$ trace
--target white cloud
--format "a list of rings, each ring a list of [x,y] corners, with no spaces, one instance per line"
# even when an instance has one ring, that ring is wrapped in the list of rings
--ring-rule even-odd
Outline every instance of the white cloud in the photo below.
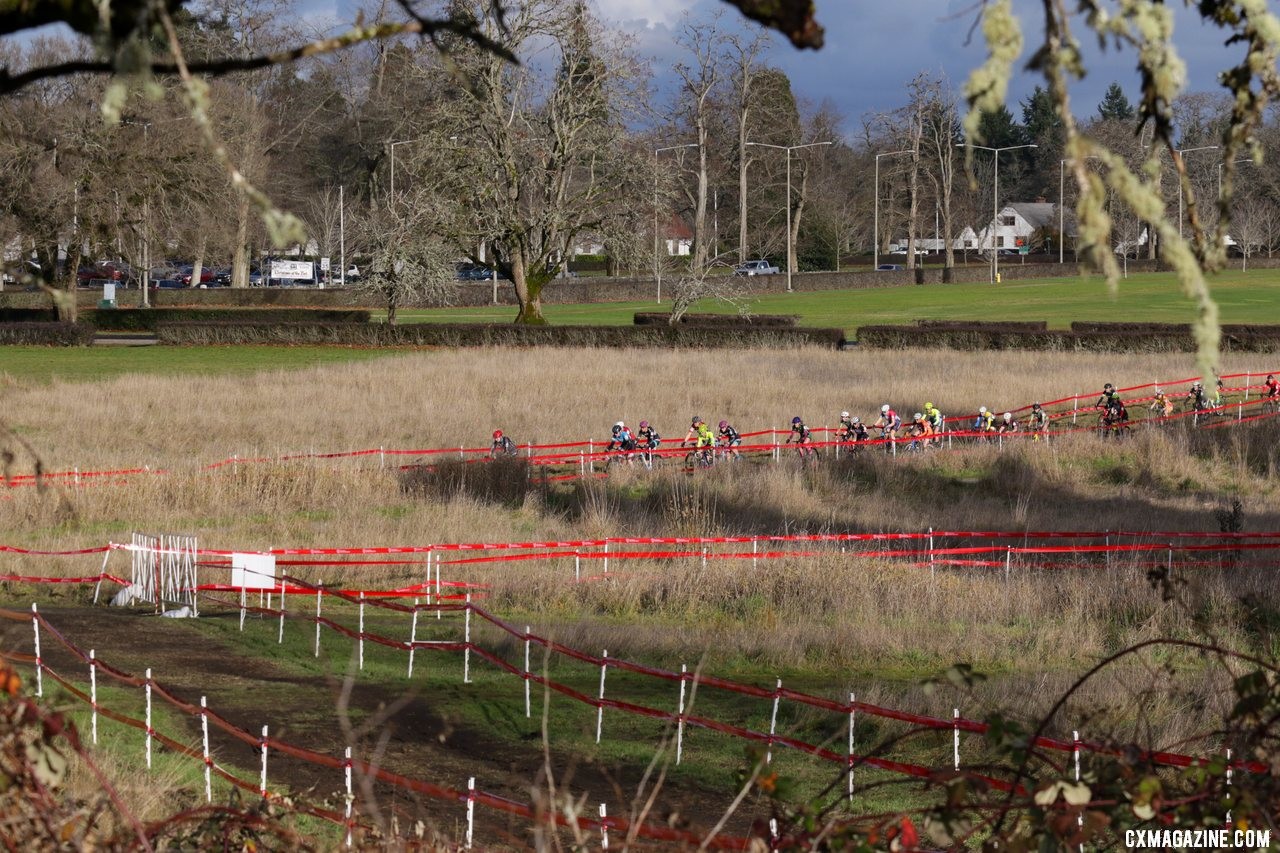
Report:
[[[647,26],[661,25],[666,26],[673,26],[690,5],[686,0],[596,0],[596,5],[601,16],[607,21],[622,23],[640,22]]]

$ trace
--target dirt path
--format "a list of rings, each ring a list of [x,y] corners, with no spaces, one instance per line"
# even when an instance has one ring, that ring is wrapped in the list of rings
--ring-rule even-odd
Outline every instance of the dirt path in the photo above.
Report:
[[[302,676],[199,632],[189,620],[162,619],[134,610],[100,607],[41,606],[41,614],[82,650],[94,649],[101,660],[140,677],[149,666],[156,680],[184,701],[196,704],[207,694],[210,707],[238,727],[255,734],[268,722],[271,737],[339,757],[350,742],[356,755],[402,775],[459,790],[474,776],[480,789],[523,803],[531,802],[533,785],[543,785],[544,756],[541,742],[535,739],[518,748],[477,727],[457,726],[426,694],[408,695],[379,684],[355,683],[350,691],[351,725],[373,722],[372,730],[346,737],[337,704],[341,686],[335,679]],[[612,816],[627,816],[645,767],[630,765],[606,766],[552,750],[551,763],[557,788],[584,796],[591,816],[603,800]],[[395,813],[402,828],[420,820],[450,838],[460,838],[465,828],[465,804],[422,797],[383,784],[369,790],[383,815]],[[343,783],[341,773],[274,753],[269,758],[269,786],[288,789],[305,801],[341,808]],[[665,785],[649,820],[707,829],[722,815],[729,798],[691,786]],[[476,808],[476,837],[489,846],[528,847],[531,840],[529,824],[488,809]],[[258,751],[211,727],[211,746],[222,765],[236,768],[241,779],[256,780],[261,765]],[[0,648],[30,653],[33,645],[31,624],[0,621]],[[42,637],[42,654],[48,665],[66,676],[85,667],[51,637]],[[725,833],[746,833],[746,818],[732,820]],[[199,725],[193,717],[184,736],[198,745]],[[23,610],[22,605],[0,603],[10,609]],[[203,618],[239,618],[231,614]]]

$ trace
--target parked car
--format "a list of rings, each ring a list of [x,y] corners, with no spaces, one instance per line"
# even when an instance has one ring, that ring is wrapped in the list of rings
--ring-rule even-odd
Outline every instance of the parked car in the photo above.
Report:
[[[460,281],[491,281],[494,275],[494,271],[490,267],[480,264],[463,263],[456,266],[456,278]],[[507,280],[506,276],[499,272],[497,276],[500,280]]]
[[[104,260],[80,267],[77,272],[78,284],[84,288],[95,282],[104,281],[114,281],[124,286],[137,283],[137,276],[134,271],[129,265],[119,261]]]
[[[741,276],[749,276],[774,275],[780,272],[779,268],[766,260],[759,259],[757,260],[751,260],[738,265],[734,269],[734,275]]]
[[[876,271],[900,271],[904,270],[904,266],[897,264],[889,264],[881,264],[877,266]]]
[[[191,286],[194,272],[194,265],[186,264],[179,267],[174,278],[181,282],[183,286]],[[207,285],[214,282],[215,276],[215,271],[206,266],[202,266],[198,284]]]

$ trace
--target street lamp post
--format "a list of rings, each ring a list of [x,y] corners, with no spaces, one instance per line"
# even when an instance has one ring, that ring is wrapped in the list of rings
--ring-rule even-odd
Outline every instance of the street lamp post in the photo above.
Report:
[[[654,151],[654,226],[653,249],[653,261],[657,292],[656,302],[661,305],[661,265],[659,261],[659,208],[658,185],[658,157],[660,153],[667,151],[699,147],[699,143],[687,143],[657,148]]]
[[[765,143],[747,142],[746,145],[778,149],[784,151],[786,156],[786,183],[787,187],[786,206],[786,292],[792,292],[793,252],[791,229],[791,169],[790,165],[791,151],[806,148],[833,145],[830,140],[810,143],[790,146],[783,146]]]
[[[880,162],[880,158],[885,157],[911,153],[910,149],[897,151],[879,153],[875,155],[875,172],[873,192],[874,196],[873,235],[873,270],[878,268],[879,224],[879,194],[878,189]]]
[[[993,170],[994,174],[993,189],[993,218],[988,230],[991,238],[992,264],[991,280],[993,284],[997,281],[999,273],[998,264],[998,250],[995,239],[995,229],[999,211],[998,203],[999,183],[999,154],[1004,151],[1032,148],[1038,148],[1038,144],[1027,144],[995,148],[986,146],[968,144],[970,147],[993,152]],[[957,143],[957,147],[965,147],[967,143]]]
[[[1179,238],[1183,237],[1183,200],[1182,177],[1179,173],[1178,181]],[[1182,149],[1174,149],[1174,154],[1180,159],[1182,154],[1211,150],[1217,150],[1219,146],[1213,145]]]
[[[1217,185],[1219,205],[1221,205],[1222,199],[1222,169],[1225,163],[1221,161],[1217,166]],[[1242,272],[1247,268],[1247,248],[1241,245],[1242,261]],[[1252,158],[1245,158],[1232,161],[1233,165],[1237,164],[1254,162]],[[1225,244],[1223,248],[1225,250]]]

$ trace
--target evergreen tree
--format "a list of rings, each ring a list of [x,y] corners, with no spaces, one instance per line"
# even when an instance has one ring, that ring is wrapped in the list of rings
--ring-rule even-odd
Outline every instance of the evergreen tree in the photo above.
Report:
[[[1135,114],[1134,108],[1125,95],[1118,82],[1112,82],[1108,88],[1098,108],[1099,116],[1105,120],[1116,120],[1125,121],[1133,119]]]

